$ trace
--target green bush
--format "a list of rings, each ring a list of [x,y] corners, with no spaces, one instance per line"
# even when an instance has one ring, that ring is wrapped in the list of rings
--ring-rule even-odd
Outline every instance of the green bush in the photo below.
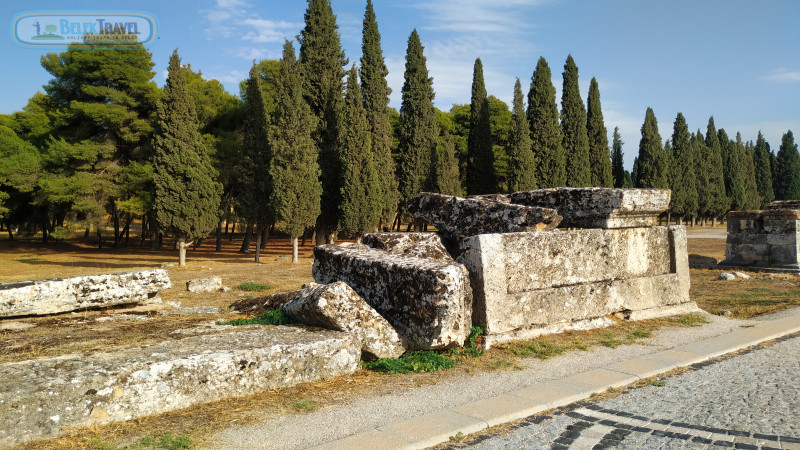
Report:
[[[366,369],[391,374],[403,374],[413,372],[431,372],[454,367],[456,362],[445,355],[440,353],[428,350],[419,350],[405,354],[398,359],[381,358],[371,361],[361,363]]]
[[[251,280],[251,281],[241,283],[235,287],[239,290],[250,291],[263,291],[268,290],[273,288],[274,286],[267,284],[262,284]]]
[[[227,321],[218,321],[217,325],[230,325],[234,326],[247,325],[284,325],[296,323],[282,310],[277,309],[267,311],[260,316],[248,319],[234,319]]]

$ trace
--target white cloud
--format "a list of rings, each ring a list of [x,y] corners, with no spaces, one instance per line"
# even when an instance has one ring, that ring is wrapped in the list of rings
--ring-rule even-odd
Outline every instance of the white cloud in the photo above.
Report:
[[[771,73],[762,77],[762,80],[773,82],[782,83],[791,83],[800,82],[800,70],[794,70],[794,71],[784,68],[780,68],[775,70]]]
[[[206,22],[205,30],[210,38],[239,38],[245,41],[257,43],[281,43],[285,39],[291,39],[302,27],[302,23],[266,20],[259,17],[257,13],[250,10],[250,4],[241,0],[217,0],[213,8],[200,10],[199,12]]]
[[[545,0],[497,0],[490,2],[483,0],[440,0],[436,2],[423,4],[419,3],[411,4],[412,7],[425,11],[429,14],[430,23],[422,28],[426,29],[465,33],[504,33],[514,28],[519,29],[529,28],[531,24],[524,22],[521,18],[525,16],[520,13],[520,9],[538,6],[549,2]]]
[[[281,21],[274,21],[262,19],[249,18],[241,21],[241,25],[252,28],[241,35],[243,40],[260,43],[273,42],[277,42],[281,43],[286,39],[291,39],[304,24]]]
[[[240,71],[236,70],[232,70],[227,73],[214,75],[204,74],[204,78],[208,80],[215,79],[219,81],[224,84],[237,84],[241,81],[247,78],[250,74]]]

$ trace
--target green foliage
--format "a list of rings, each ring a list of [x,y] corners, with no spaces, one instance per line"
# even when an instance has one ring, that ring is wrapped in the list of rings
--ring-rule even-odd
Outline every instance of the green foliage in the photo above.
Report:
[[[534,356],[539,359],[547,359],[551,357],[557,356],[570,349],[568,346],[559,345],[552,343],[545,339],[538,339],[538,340],[514,342],[506,347],[509,352],[516,356],[525,357]]]
[[[581,187],[590,186],[592,181],[589,157],[589,145],[587,131],[587,114],[580,93],[578,81],[578,69],[572,57],[568,55],[564,68],[563,77],[561,121],[563,149],[565,153],[566,163],[566,186]]]
[[[631,186],[625,186],[625,181],[627,172],[624,168],[624,157],[622,147],[624,143],[621,139],[619,132],[619,127],[614,127],[613,137],[611,159],[613,182],[613,187],[617,188],[628,187],[633,187]],[[630,178],[629,173],[627,178]]]
[[[697,314],[687,314],[667,319],[668,320],[681,326],[688,327],[698,327],[708,323],[707,319],[701,315]]]
[[[775,198],[773,187],[773,178],[770,159],[771,153],[769,146],[760,131],[759,131],[753,155],[755,176],[759,196],[761,199],[760,209],[766,208]]]
[[[706,217],[719,217],[729,209],[730,202],[725,193],[721,148],[714,122],[710,116],[704,143],[700,146],[702,135],[698,129],[696,146],[699,150],[699,160],[695,165],[701,169],[697,175],[698,183],[698,204],[699,214]]]
[[[536,163],[531,146],[530,127],[526,116],[523,96],[519,79],[517,78],[514,89],[513,106],[513,120],[510,135],[508,151],[509,157],[508,180],[508,191],[512,192],[532,190],[537,188],[536,171]]]
[[[611,160],[608,143],[607,130],[604,124],[603,115],[600,100],[599,87],[595,78],[591,79],[589,94],[587,101],[587,120],[586,127],[588,139],[589,153],[589,163],[591,175],[591,186],[602,187],[614,187],[614,181],[612,173]]]
[[[688,126],[682,113],[678,113],[673,127],[672,142],[672,153],[669,182],[672,193],[670,203],[670,209],[673,214],[683,217],[696,216],[698,207],[698,192],[696,184],[694,153],[690,140]]]
[[[262,291],[272,289],[274,286],[267,284],[258,283],[252,280],[250,281],[241,283],[234,288],[239,290],[250,291]]]
[[[22,139],[9,127],[0,125],[0,218],[7,221],[7,216],[14,205],[26,209],[25,200],[20,200],[35,189],[41,166],[41,159],[39,153],[35,147]]]
[[[466,181],[467,195],[491,194],[496,192],[496,184],[494,168],[494,157],[492,146],[489,105],[484,82],[482,63],[479,57],[474,64],[472,88],[472,95],[470,107],[470,124],[468,140]]]
[[[218,321],[216,325],[244,326],[242,325],[288,325],[296,323],[281,309],[268,310],[260,316],[248,319],[235,319],[227,321]]]
[[[761,205],[761,199],[758,190],[758,186],[756,180],[755,167],[753,159],[754,155],[754,151],[752,141],[745,145],[742,142],[741,134],[737,131],[735,144],[736,148],[736,152],[741,161],[742,175],[744,196],[744,200],[741,207],[742,210],[752,210],[759,209]]]
[[[798,152],[798,147],[794,140],[792,131],[788,130],[782,137],[782,142],[775,160],[774,186],[776,199],[783,200],[800,200],[800,155]]]
[[[735,210],[741,210],[745,209],[747,193],[745,191],[745,180],[746,174],[744,168],[745,161],[744,160],[745,156],[743,147],[739,146],[732,140],[728,136],[725,129],[721,128],[717,131],[717,135],[720,146],[723,166],[723,173],[725,185],[725,192],[730,201],[730,209]]]
[[[375,360],[361,363],[366,369],[389,374],[403,374],[413,372],[431,372],[455,367],[456,361],[441,353],[429,350],[420,350],[407,353],[396,359],[380,358]]]
[[[636,167],[634,171],[633,178],[634,185],[639,188],[668,188],[668,160],[663,150],[661,138],[658,129],[657,121],[652,108],[648,107],[646,113],[645,120],[641,130],[642,137],[640,141],[639,150]]]
[[[455,145],[453,137],[447,129],[441,128],[442,133],[437,146],[438,158],[438,162],[436,168],[436,176],[437,192],[445,195],[462,196],[462,189],[459,177],[459,162],[455,153]]]
[[[536,180],[540,188],[566,186],[566,157],[563,150],[561,132],[558,121],[559,117],[556,101],[556,90],[552,83],[550,69],[545,59],[540,57],[533,75],[528,95],[527,116],[531,131],[532,150],[537,164]]]
[[[302,412],[311,412],[317,409],[317,402],[310,400],[299,400],[292,403],[292,406],[295,411]]]

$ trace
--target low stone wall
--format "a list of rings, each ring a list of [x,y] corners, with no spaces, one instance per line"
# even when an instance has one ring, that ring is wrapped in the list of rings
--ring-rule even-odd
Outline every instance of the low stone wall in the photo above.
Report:
[[[787,202],[773,202],[768,210],[759,211],[730,211],[727,216],[728,223],[727,228],[728,234],[726,244],[726,259],[719,264],[725,265],[736,265],[766,267],[786,269],[800,269],[800,209],[787,209],[782,207]]]
[[[0,365],[0,447],[10,446],[39,437],[57,436],[65,426],[82,426],[130,419],[187,407],[196,404],[353,373],[360,358],[360,343],[349,334],[335,331],[311,331],[298,327],[277,326],[252,328],[228,333],[192,337],[141,348],[102,353],[37,359]]]
[[[530,233],[487,234],[476,236],[466,241],[465,251],[458,260],[468,268],[474,292],[473,315],[475,323],[485,328],[487,347],[495,343],[530,337],[542,328],[558,329],[558,323],[564,329],[586,327],[592,324],[602,325],[599,320],[608,314],[651,310],[656,317],[673,313],[666,306],[689,304],[689,279],[685,229],[681,226],[665,227],[608,229],[592,229]]]
[[[166,270],[160,269],[139,271],[48,280],[19,282],[0,285],[0,317],[9,317],[29,315],[42,315],[67,312],[82,309],[97,308],[128,304],[143,303],[155,297],[159,291],[172,287]]]

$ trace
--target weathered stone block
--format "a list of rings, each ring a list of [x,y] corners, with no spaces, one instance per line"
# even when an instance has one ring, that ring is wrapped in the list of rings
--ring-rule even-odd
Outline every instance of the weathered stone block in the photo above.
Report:
[[[230,306],[233,310],[241,312],[256,312],[270,310],[279,308],[284,304],[292,300],[298,296],[300,291],[296,290],[294,291],[286,291],[273,294],[267,296],[248,298],[244,298],[233,302]]]
[[[351,333],[359,339],[362,345],[362,353],[369,358],[397,358],[405,352],[404,340],[391,325],[344,282],[339,281],[328,285],[312,284],[297,292],[298,296],[281,307],[293,319],[305,324]]]
[[[312,331],[297,327],[252,327],[243,331],[193,337],[170,341],[146,347],[86,355],[71,355],[0,364],[0,447],[11,446],[34,438],[59,435],[62,427],[79,426],[131,419],[183,408],[196,404],[353,373],[360,357],[360,345],[354,337],[346,333],[324,330]]]
[[[728,235],[726,243],[726,258],[721,264],[736,265],[751,265],[772,267],[786,269],[800,269],[800,209],[791,209],[800,207],[800,201],[779,201],[772,202],[767,210],[759,211],[732,211],[728,213]]]
[[[554,209],[509,204],[482,198],[463,198],[431,193],[422,193],[408,201],[408,210],[416,219],[423,220],[436,227],[443,236],[456,242],[479,234],[530,231],[538,231],[554,229],[562,219]]]
[[[764,264],[769,261],[772,246],[765,242],[752,244],[743,242],[741,243],[730,243],[726,244],[726,260],[722,262],[729,265],[734,261],[740,265],[753,265]],[[766,241],[766,235],[763,240]]]
[[[559,226],[563,228],[611,228],[644,227],[658,225],[658,216],[668,209],[671,191],[660,189],[620,189],[598,188],[550,188],[529,191],[517,192],[510,195],[512,203],[530,206],[556,209],[563,218]]]
[[[47,280],[18,282],[0,285],[0,317],[53,314],[83,309],[107,307],[118,305],[142,303],[156,297],[159,291],[171,287],[171,282],[166,271],[162,269],[140,271]]]
[[[362,243],[372,248],[379,249],[391,254],[395,254],[425,258],[454,261],[443,244],[438,234],[434,233],[414,233],[388,232],[386,233],[377,233],[365,234],[362,239]]]
[[[195,293],[203,293],[214,292],[218,291],[222,289],[222,280],[220,276],[215,276],[207,278],[197,279],[190,280],[186,282],[187,291]]]
[[[313,277],[318,283],[325,284],[340,281],[345,282],[404,336],[410,349],[431,349],[461,346],[469,334],[472,322],[471,314],[472,298],[468,272],[464,266],[453,261],[427,259],[402,255],[395,255],[363,246],[351,246],[321,245],[314,249]]]

